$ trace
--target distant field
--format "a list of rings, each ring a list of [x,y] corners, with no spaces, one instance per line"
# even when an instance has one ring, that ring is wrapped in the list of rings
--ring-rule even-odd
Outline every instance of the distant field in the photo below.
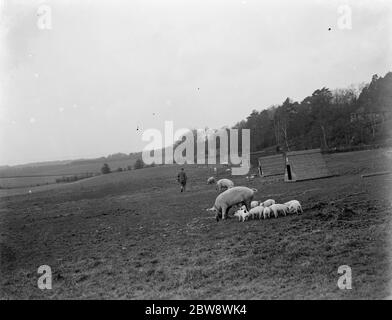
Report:
[[[0,188],[10,188],[31,187],[41,185],[55,183],[56,176],[46,176],[47,177],[34,177],[12,178],[0,178]],[[62,176],[57,176],[58,177],[60,178]]]
[[[273,198],[280,202],[297,199],[303,203],[305,213],[274,219],[241,223],[234,219],[218,222],[204,210],[212,205],[217,195],[214,186],[206,186],[206,178],[214,174],[211,166],[185,166],[189,177],[189,190],[182,195],[175,180],[179,166],[157,167],[99,176],[67,184],[56,184],[28,189],[0,190],[1,269],[0,298],[38,299],[47,298],[93,298],[166,299],[170,298],[221,299],[278,299],[289,298],[364,299],[383,298],[389,295],[388,285],[391,281],[389,235],[391,227],[391,175],[363,179],[360,174],[391,169],[384,149],[325,155],[330,172],[341,176],[331,178],[293,183],[283,183],[280,178],[259,179],[249,182],[243,177],[232,177],[236,185],[247,185],[258,189],[256,199]],[[53,271],[53,290],[41,291],[36,287],[38,265],[49,264]],[[350,292],[337,289],[338,267],[344,264],[351,266],[353,271],[353,288]],[[229,177],[223,170],[219,177]]]
[[[15,176],[38,175],[44,176],[45,175],[56,175],[60,176],[72,174],[77,174],[89,172],[96,173],[100,173],[102,167],[104,163],[108,163],[113,172],[120,167],[125,169],[128,165],[133,166],[136,160],[133,158],[131,159],[116,160],[106,161],[104,160],[96,162],[78,163],[74,164],[70,163],[69,164],[51,165],[32,166],[26,167],[12,167],[5,169],[0,170],[0,177]]]
[[[0,170],[0,188],[11,188],[32,187],[36,186],[56,183],[56,178],[60,178],[64,176],[85,174],[88,173],[100,174],[101,168],[105,162],[108,163],[112,171],[122,168],[123,169],[134,165],[136,159],[126,159],[124,160],[117,160],[74,164],[48,165],[38,166],[34,167],[12,168]],[[36,177],[25,177],[33,174]],[[13,178],[3,178],[11,176]]]

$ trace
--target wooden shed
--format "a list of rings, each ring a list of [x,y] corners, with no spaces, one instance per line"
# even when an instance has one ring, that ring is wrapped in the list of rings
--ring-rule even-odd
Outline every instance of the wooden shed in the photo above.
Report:
[[[281,175],[283,176],[285,173],[285,161],[284,154],[277,154],[273,155],[265,156],[258,158],[259,168],[259,172],[262,177]]]
[[[331,176],[324,159],[320,149],[313,149],[309,150],[305,150],[299,151],[287,152],[285,158],[285,182],[306,180],[322,178]]]

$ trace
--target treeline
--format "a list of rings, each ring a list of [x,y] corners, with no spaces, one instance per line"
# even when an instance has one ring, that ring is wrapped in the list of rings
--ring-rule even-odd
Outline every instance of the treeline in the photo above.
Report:
[[[272,153],[316,148],[320,148],[327,152],[334,150],[360,150],[363,146],[374,145],[391,144],[392,112],[392,73],[388,72],[384,77],[373,76],[370,83],[355,87],[332,90],[325,87],[316,90],[300,102],[287,98],[281,105],[275,105],[260,111],[255,110],[245,119],[234,125],[232,129],[239,129],[239,150],[241,150],[241,129],[250,129],[250,152],[264,151]],[[230,141],[229,126],[218,130],[208,130],[208,136],[216,141],[216,162],[220,162],[221,132],[225,130]],[[197,163],[197,130],[193,129],[191,135],[193,135],[194,155],[193,163]],[[187,140],[183,137],[172,145],[174,150]],[[211,146],[205,141],[205,156],[207,161]],[[162,149],[163,158],[167,150]],[[181,154],[185,156],[185,149]],[[140,157],[138,161],[142,163]]]
[[[74,160],[69,163],[71,165],[79,165],[95,163],[102,163],[119,160],[128,160],[133,161],[141,156],[141,152],[134,152],[127,154],[123,153],[119,153],[111,154],[105,157],[103,157],[92,159],[84,159]]]
[[[390,134],[392,98],[392,73],[388,72],[384,77],[373,76],[370,83],[358,89],[354,88],[339,89],[332,91],[325,87],[314,91],[311,95],[299,102],[288,98],[280,105],[273,106],[261,111],[254,110],[246,119],[236,124],[233,128],[244,129],[251,129],[251,152],[262,150],[271,147],[282,150],[295,150],[317,148],[328,149],[361,145],[383,143],[390,139]]]
[[[87,173],[75,174],[77,175],[64,176],[60,178],[56,178],[56,183],[72,182],[88,178],[94,176],[94,173],[90,172],[85,172]]]
[[[138,158],[135,162],[133,166],[129,165],[127,167],[121,168],[123,167],[118,167],[117,169],[113,171],[107,163],[104,163],[102,167],[101,168],[101,173],[104,174],[108,174],[114,172],[120,172],[134,170],[151,167],[154,167],[155,165],[154,163],[149,165],[145,164],[141,158]]]

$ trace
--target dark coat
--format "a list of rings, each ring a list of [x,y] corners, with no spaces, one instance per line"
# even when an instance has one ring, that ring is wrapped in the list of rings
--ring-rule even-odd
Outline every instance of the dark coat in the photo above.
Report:
[[[179,183],[184,184],[185,184],[187,180],[187,176],[185,172],[184,171],[180,171],[177,176],[177,179]]]

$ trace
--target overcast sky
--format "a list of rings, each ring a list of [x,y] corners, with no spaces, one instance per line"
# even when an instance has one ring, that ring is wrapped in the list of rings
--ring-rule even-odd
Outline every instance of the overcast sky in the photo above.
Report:
[[[2,0],[0,34],[0,165],[41,161],[103,156],[111,153],[139,151],[147,144],[140,139],[142,131],[149,128],[163,129],[164,120],[173,120],[175,128],[219,128],[225,125],[232,125],[248,116],[253,109],[261,110],[273,104],[282,103],[287,96],[299,101],[319,87],[327,86],[332,89],[368,81],[374,73],[382,75],[391,70],[391,1],[277,1],[243,0],[113,1],[82,0],[34,1]],[[41,30],[37,25],[37,11],[41,4],[48,4],[52,10],[51,29]],[[338,29],[338,6],[348,4],[352,10],[352,29]]]

